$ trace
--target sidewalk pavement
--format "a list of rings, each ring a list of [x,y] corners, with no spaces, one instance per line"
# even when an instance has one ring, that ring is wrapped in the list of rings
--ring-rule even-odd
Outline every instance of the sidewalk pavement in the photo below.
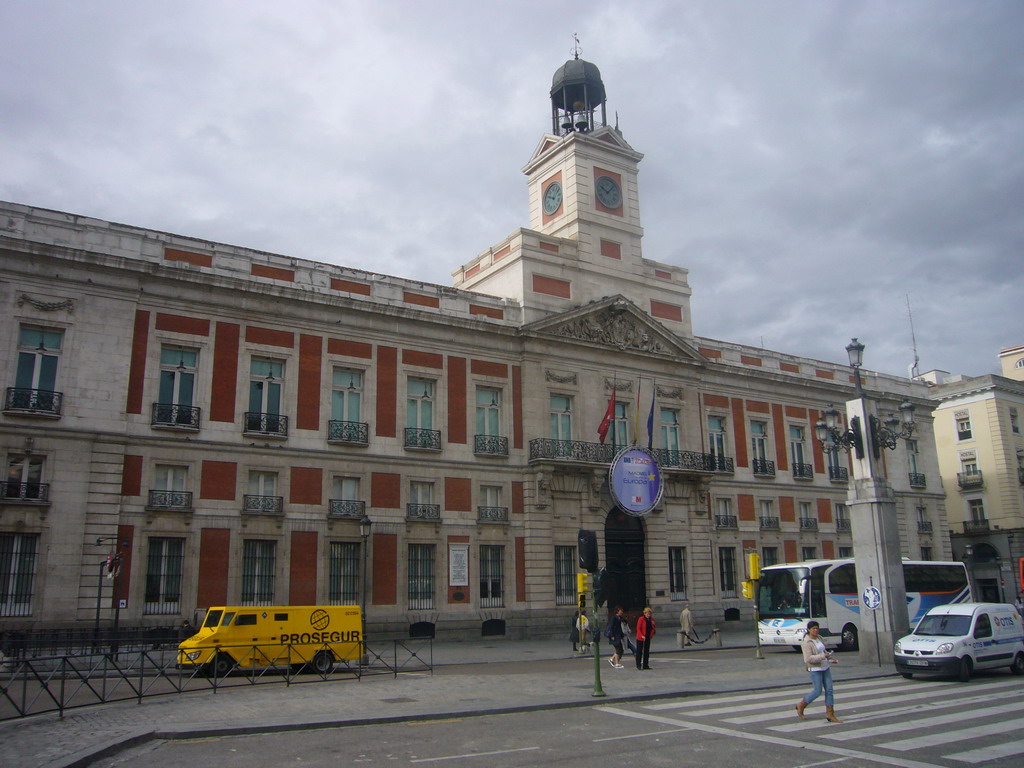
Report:
[[[608,665],[609,645],[602,642],[600,665],[603,697],[596,697],[593,656],[576,657],[568,640],[517,641],[498,638],[459,642],[433,642],[433,672],[372,676],[293,685],[265,685],[156,696],[141,700],[92,706],[67,712],[64,718],[49,714],[0,723],[0,766],[7,768],[78,768],[131,745],[151,739],[173,739],[316,728],[482,714],[724,692],[807,686],[807,675],[799,655],[789,648],[764,647],[761,659],[756,658],[753,630],[721,632],[722,651],[711,638],[704,644],[677,650],[674,630],[659,632],[652,643],[651,672],[636,670],[631,654],[624,659],[624,670]],[[833,673],[839,690],[843,680],[895,674],[891,664],[867,665],[855,654],[841,654]]]

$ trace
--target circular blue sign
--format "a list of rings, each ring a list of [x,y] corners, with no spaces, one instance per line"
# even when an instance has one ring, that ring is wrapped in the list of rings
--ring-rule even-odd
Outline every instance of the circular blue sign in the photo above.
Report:
[[[874,610],[878,608],[881,602],[881,593],[876,587],[870,586],[864,590],[862,597],[862,601],[865,607],[871,610]]]
[[[646,516],[659,502],[662,494],[662,480],[659,467],[651,452],[638,446],[630,446],[619,452],[613,460],[609,472],[609,486],[613,499],[626,513],[636,517]]]

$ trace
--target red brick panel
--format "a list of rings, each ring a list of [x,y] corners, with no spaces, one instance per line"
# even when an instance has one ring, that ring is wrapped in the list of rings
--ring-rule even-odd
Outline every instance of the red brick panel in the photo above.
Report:
[[[384,473],[374,472],[371,476],[371,507],[383,509],[401,509],[401,475],[396,473]]]
[[[297,407],[296,414],[296,428],[306,430],[320,430],[321,371],[323,342],[320,336],[302,334],[299,341],[299,362]]]
[[[448,382],[447,390],[448,428],[448,442],[454,444],[465,444],[467,440],[467,363],[466,358],[462,357],[449,356],[447,376]]]
[[[474,276],[480,272],[481,268],[481,264],[479,263],[464,271],[464,279],[468,279]]]
[[[211,389],[210,421],[233,422],[235,417],[235,405],[238,369],[238,360],[240,333],[240,326],[233,323],[217,322],[214,345],[214,358]]]
[[[787,450],[788,438],[783,411],[780,405],[773,404],[772,409],[773,425],[773,429],[775,437],[776,459],[776,466],[779,471],[788,470],[788,455]]]
[[[822,548],[822,557],[825,559],[835,559],[835,551],[834,542],[830,540],[824,540],[821,542]]]
[[[372,345],[365,343],[333,338],[328,338],[327,345],[327,349],[330,354],[366,359],[372,359]]]
[[[741,354],[741,363],[748,365],[762,367],[762,360],[759,358],[751,356]]]
[[[236,499],[237,487],[237,466],[236,462],[202,461],[200,492],[200,499],[221,500],[231,501]]]
[[[621,260],[621,245],[617,242],[600,239],[600,251],[601,255],[611,259]]]
[[[156,313],[156,330],[187,334],[207,337],[210,333],[210,321],[206,319],[161,313]]]
[[[525,508],[524,495],[524,483],[521,481],[513,481],[511,485],[512,495],[512,503],[511,512],[514,514],[522,514]]]
[[[290,486],[290,503],[297,504],[320,505],[322,501],[323,481],[323,472],[321,468],[299,467],[291,467]]]
[[[754,497],[748,494],[739,494],[737,498],[738,508],[738,519],[742,521],[754,521],[757,519],[755,510]]]
[[[746,403],[746,408],[747,412],[768,414],[770,410],[768,403],[759,401],[748,401]]]
[[[290,570],[289,579],[289,605],[317,605],[317,533],[313,531],[293,531],[291,537],[291,549],[289,566]]]
[[[728,408],[730,404],[729,398],[728,397],[712,394],[706,394],[704,397],[704,402],[706,406],[721,408]]]
[[[558,253],[559,249],[557,244],[541,241],[538,244],[540,249],[555,253]]]
[[[445,477],[445,510],[467,512],[472,511],[471,484],[470,478]]]
[[[513,443],[513,447],[517,449],[522,449],[524,442],[524,434],[522,400],[522,374],[520,366],[512,366],[512,408],[513,424],[512,429]]]
[[[438,309],[440,304],[438,297],[428,296],[407,291],[403,291],[403,301],[407,303],[422,306]]]
[[[748,467],[748,452],[746,426],[746,421],[744,415],[744,404],[742,399],[738,398],[732,398],[731,403],[732,418],[735,446],[735,460],[736,466],[743,467]]]
[[[807,411],[806,408],[787,405],[785,408],[785,415],[790,418],[801,419],[806,419],[807,415]]]
[[[164,253],[164,260],[174,262],[183,262],[191,264],[195,266],[212,267],[213,256],[209,254],[203,254],[169,248],[165,248]]]
[[[487,376],[499,378],[508,378],[508,365],[503,363],[494,362],[475,359],[471,361],[470,371],[475,375]]]
[[[825,379],[834,380],[834,372],[820,369],[816,369],[815,373],[816,377]]]
[[[780,521],[794,523],[796,520],[794,498],[786,496],[779,496]]]
[[[142,472],[143,466],[143,457],[140,455],[125,455],[123,464],[121,488],[121,495],[128,497],[136,497],[141,495]]]
[[[650,302],[650,312],[653,317],[678,322],[682,322],[682,310],[681,306],[658,301],[652,299]]]
[[[442,369],[444,357],[440,354],[415,350],[411,350],[405,349],[402,354],[402,360],[403,364],[421,367],[425,367],[437,369]]]
[[[110,607],[115,609],[118,600],[129,598],[131,583],[132,562],[134,535],[134,525],[118,525],[117,541],[111,545],[121,556],[121,561],[114,582]]]
[[[784,562],[790,563],[799,561],[797,551],[797,542],[794,540],[784,540],[783,544],[784,558]]]
[[[373,533],[372,550],[372,596],[371,600],[373,605],[395,605],[397,601],[398,566],[397,547],[398,539],[396,534]]]
[[[780,369],[787,372],[794,373],[800,373],[800,369],[798,365],[784,362],[780,362]]]
[[[396,433],[397,387],[397,348],[380,346],[377,350],[376,403],[376,415],[375,424],[377,437],[395,437]]]
[[[492,258],[492,262],[496,262],[510,254],[511,246],[507,245],[498,251],[493,254]]]
[[[700,354],[707,358],[712,359],[718,359],[722,357],[722,353],[720,351],[702,347],[699,347],[698,350]]]
[[[251,264],[251,275],[291,282],[295,280],[295,271],[266,265]]]
[[[820,522],[823,523],[829,524],[833,522],[831,501],[829,499],[821,498],[816,499],[817,507],[817,515]]]
[[[655,269],[654,274],[656,278],[664,280],[672,280],[672,273],[664,270]]]
[[[294,333],[290,332],[253,326],[246,326],[246,341],[250,343],[286,348],[291,349],[295,346]]]
[[[369,284],[357,282],[339,278],[331,278],[331,288],[335,290],[363,295],[371,296],[371,287]]]
[[[532,281],[532,290],[537,293],[549,295],[567,299],[571,298],[571,283],[565,280],[534,274]]]
[[[526,601],[525,548],[525,537],[515,537],[515,573],[516,601],[521,603]]]
[[[230,529],[204,528],[201,533],[200,542],[199,565],[197,592],[197,607],[203,609],[213,606],[222,606],[228,604],[228,574],[230,551]]]
[[[485,307],[473,304],[469,304],[469,315],[481,315],[495,319],[502,320],[504,319],[504,315],[503,310],[496,308]]]
[[[148,336],[150,312],[143,310],[137,310],[135,314],[132,343],[126,407],[126,413],[142,414],[143,404],[146,359],[148,347]]]

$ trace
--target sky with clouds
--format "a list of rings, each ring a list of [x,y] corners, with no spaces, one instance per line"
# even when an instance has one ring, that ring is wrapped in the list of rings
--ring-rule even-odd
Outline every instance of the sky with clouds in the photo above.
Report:
[[[698,335],[841,363],[852,335],[867,345],[864,367],[905,376],[913,359],[907,301],[912,309],[920,367],[974,375],[998,371],[997,352],[1024,342],[1024,12],[1020,0],[741,0],[538,2],[383,0],[4,0],[0,5],[0,199],[446,285],[453,270],[528,221],[524,166],[550,122],[550,77],[572,55],[573,33],[580,35],[582,57],[600,66],[610,110],[631,146],[642,153],[640,193],[645,257],[690,269],[694,331]]]

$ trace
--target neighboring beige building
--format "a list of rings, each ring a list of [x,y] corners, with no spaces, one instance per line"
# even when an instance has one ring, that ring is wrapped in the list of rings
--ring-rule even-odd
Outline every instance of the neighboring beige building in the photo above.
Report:
[[[647,603],[667,619],[688,599],[700,633],[723,620],[753,616],[750,602],[740,597],[744,551],[757,550],[768,563],[851,554],[847,455],[824,452],[813,431],[822,409],[851,397],[848,367],[692,335],[687,270],[644,258],[637,176],[641,155],[600,118],[605,95],[595,66],[575,59],[559,70],[552,88],[552,133],[543,136],[526,168],[530,223],[456,270],[452,288],[11,203],[0,203],[0,369],[7,372],[0,441],[8,472],[0,504],[0,629],[90,625],[96,616],[130,625],[171,625],[217,603],[365,603],[370,634],[557,636],[567,634],[575,603],[577,530],[597,530],[612,602],[635,612]],[[908,398],[917,405],[917,444],[886,455],[906,557],[949,558],[945,505],[932,436],[928,386],[862,370],[865,388],[887,414]],[[616,449],[635,441],[654,450],[663,478],[663,498],[647,516],[628,515],[608,496],[607,473]],[[613,391],[617,403],[608,441],[597,437]]]
[[[1024,555],[1024,436],[1021,425],[1024,414],[1024,346],[1005,349],[999,354],[1004,376],[986,375],[975,377],[951,376],[941,371],[924,374],[934,384],[931,394],[935,401],[934,430],[940,470],[948,496],[947,504],[955,557],[965,559],[972,571],[980,599],[1013,602],[1021,595],[1016,570],[1016,560]]]

